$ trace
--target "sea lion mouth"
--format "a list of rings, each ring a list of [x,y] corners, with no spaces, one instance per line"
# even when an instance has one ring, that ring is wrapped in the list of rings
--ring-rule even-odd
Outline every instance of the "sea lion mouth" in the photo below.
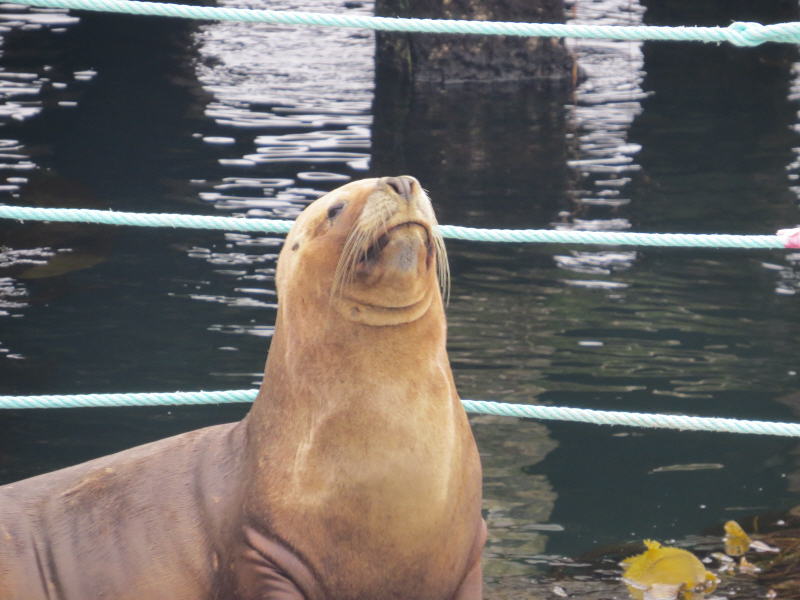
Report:
[[[371,277],[376,273],[392,272],[401,276],[410,277],[419,266],[421,244],[424,249],[424,270],[430,270],[435,264],[436,274],[443,297],[447,298],[449,287],[449,271],[444,241],[439,233],[429,224],[421,220],[408,220],[397,223],[386,223],[377,232],[356,229],[346,241],[336,268],[332,290],[332,298],[341,298],[352,295],[344,291],[358,280],[369,287]],[[387,255],[387,249],[391,244],[392,252]]]
[[[433,256],[434,247],[429,229],[426,225],[418,221],[408,221],[390,227],[370,244],[359,258],[358,263],[359,268],[368,268],[376,263],[380,258],[383,251],[389,243],[394,233],[407,228],[418,227],[424,232],[426,253],[426,265],[429,266]]]
[[[379,189],[372,194],[352,224],[340,250],[331,288],[331,299],[391,307],[415,304],[420,296],[430,297],[424,290],[430,273],[434,271],[445,303],[449,290],[449,269],[444,241],[436,226],[436,221],[429,200],[423,193],[406,198],[397,193],[388,194]]]

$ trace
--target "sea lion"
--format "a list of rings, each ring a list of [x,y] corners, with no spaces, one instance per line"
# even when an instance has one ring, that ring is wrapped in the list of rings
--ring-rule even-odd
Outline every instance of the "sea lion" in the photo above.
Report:
[[[314,201],[297,219],[279,256],[276,280],[279,302],[277,321],[259,394],[249,414],[239,423],[209,427],[142,446],[0,488],[0,597],[4,600],[170,599],[312,600],[481,599],[481,554],[487,531],[481,515],[481,467],[473,436],[456,392],[445,348],[446,325],[439,281],[446,281],[446,259],[430,202],[415,179],[408,176],[354,181]]]

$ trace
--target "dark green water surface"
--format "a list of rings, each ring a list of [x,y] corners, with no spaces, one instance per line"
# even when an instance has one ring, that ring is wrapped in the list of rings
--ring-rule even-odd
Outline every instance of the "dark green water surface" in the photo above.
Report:
[[[570,43],[587,78],[573,93],[496,86],[423,90],[409,101],[389,82],[374,80],[372,33],[344,30],[305,30],[241,24],[190,24],[173,20],[44,12],[1,5],[0,10],[0,203],[291,219],[315,197],[353,178],[411,173],[428,189],[443,224],[492,227],[768,234],[798,222],[800,61],[792,46],[740,49],[694,44]],[[800,421],[800,252],[590,248],[449,242],[453,279],[449,316],[449,354],[463,398],[620,410]],[[282,236],[19,223],[0,222],[0,395],[234,389],[258,386],[275,319],[274,267]],[[799,503],[798,441],[786,438],[668,431],[474,417],[472,421],[485,466],[485,506],[489,528],[487,580],[538,575],[548,566],[642,538],[686,540],[712,532],[727,519],[778,513]],[[191,429],[241,418],[248,406],[0,412],[0,484]],[[649,21],[637,1],[577,2],[573,21],[631,24]],[[274,8],[371,13],[370,4],[352,9],[327,1],[270,4]]]

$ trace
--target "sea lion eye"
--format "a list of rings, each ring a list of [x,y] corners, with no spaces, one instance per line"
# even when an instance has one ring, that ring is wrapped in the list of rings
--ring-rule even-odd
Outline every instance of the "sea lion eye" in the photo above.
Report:
[[[345,202],[339,202],[329,207],[328,212],[328,219],[332,220],[336,218],[341,212],[345,206]]]

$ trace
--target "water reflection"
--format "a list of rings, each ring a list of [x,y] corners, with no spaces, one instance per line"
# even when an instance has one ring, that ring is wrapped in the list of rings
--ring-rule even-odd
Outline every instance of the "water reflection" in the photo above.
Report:
[[[6,61],[0,68],[0,126],[4,127],[7,135],[12,135],[17,126],[40,114],[46,103],[61,107],[68,106],[67,102],[70,92],[68,83],[48,65],[37,64],[33,70],[24,69],[30,65]],[[15,5],[2,5],[0,9],[0,43],[8,46],[8,40],[19,34],[29,36],[37,32],[61,33],[79,20],[62,10],[25,8]],[[0,201],[17,201],[20,197],[20,191],[28,182],[37,166],[24,142],[19,139],[0,139]],[[0,240],[0,265],[3,275],[25,273],[44,266],[57,255],[64,256],[70,249],[38,245],[33,241],[25,243],[11,235],[5,235]],[[0,280],[0,319],[23,317],[25,307],[30,300],[30,291],[19,276],[3,276]],[[25,356],[0,345],[0,357],[19,360]]]
[[[372,34],[344,29],[293,30],[269,25],[219,22],[203,26],[195,36],[200,57],[196,67],[197,78],[211,98],[204,110],[208,121],[199,137],[217,156],[219,177],[195,181],[196,196],[214,210],[245,217],[292,219],[310,202],[327,191],[365,172],[369,166],[369,133],[372,84]],[[223,279],[218,284],[228,289],[226,294],[189,294],[191,299],[253,309],[274,306],[274,298],[264,300],[273,286],[274,263],[283,235],[238,234],[225,236],[225,245],[191,249],[190,257],[206,260]],[[265,326],[240,323],[211,331],[235,331],[262,337]],[[341,10],[338,2],[321,3],[312,8],[321,12]],[[352,6],[349,11],[358,14],[371,14],[371,6]],[[269,8],[276,10],[298,8],[293,4],[276,3]],[[308,36],[314,37],[314,45],[309,47]],[[238,270],[218,266],[244,267]],[[260,262],[267,266],[254,269]]]
[[[45,88],[57,90],[63,90],[68,87],[66,82],[53,78],[52,67],[42,66],[35,72],[17,72],[4,68],[0,72],[0,121],[11,119],[21,122],[38,115],[43,107],[40,97]],[[62,33],[70,26],[78,22],[78,18],[68,15],[65,10],[28,8],[17,5],[1,5],[0,10],[0,34],[3,40],[20,32],[39,32]],[[13,162],[0,165],[2,169],[30,170],[34,166],[24,154],[9,154],[9,146],[17,146],[16,140],[3,140],[4,151],[2,158]],[[62,99],[57,102],[62,106],[68,106],[66,99]],[[75,73],[75,80],[79,79],[79,73]]]
[[[545,426],[537,423],[510,420],[482,415],[471,420],[479,445],[484,467],[484,513],[490,527],[486,550],[485,575],[491,577],[530,573],[530,558],[544,554],[547,544],[547,532],[557,532],[564,529],[549,520],[558,495],[551,485],[546,474],[537,470],[535,466],[558,445],[548,436]]]
[[[800,253],[787,253],[784,260],[778,264],[765,262],[763,266],[767,269],[776,271],[777,275],[775,293],[783,295],[794,295],[800,292]],[[800,205],[800,144],[792,149],[795,154],[795,159],[786,166],[786,172],[789,183],[789,188],[796,196],[798,205]],[[800,119],[800,63],[795,63],[792,67],[792,73],[791,86],[788,98],[797,111],[797,115]],[[796,123],[791,127],[795,133],[800,133],[800,123]],[[786,224],[793,227],[800,219],[796,219]]]
[[[567,163],[574,173],[575,183],[569,194],[573,205],[560,213],[557,228],[564,229],[608,231],[629,229],[631,224],[623,209],[630,203],[629,184],[641,168],[634,158],[642,147],[628,140],[628,128],[641,111],[640,101],[646,96],[641,86],[644,75],[641,42],[617,42],[598,40],[572,40],[570,45],[586,78],[576,91],[570,115],[571,125],[574,129],[575,155]],[[643,7],[634,0],[598,0],[591,2],[576,2],[571,12],[569,22],[577,24],[618,25],[638,25],[642,23]],[[600,251],[574,251],[567,255],[554,256],[558,267],[575,273],[605,275],[629,268],[636,262],[636,252]],[[609,278],[587,279],[566,278],[569,285],[608,290],[618,289],[627,285]]]

